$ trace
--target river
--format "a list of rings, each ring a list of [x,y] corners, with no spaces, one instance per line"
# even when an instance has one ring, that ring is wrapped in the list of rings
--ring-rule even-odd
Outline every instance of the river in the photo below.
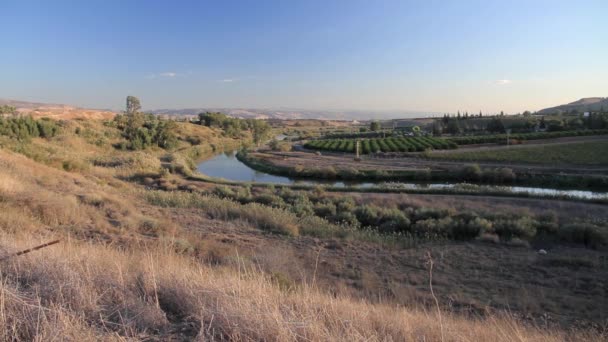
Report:
[[[387,181],[371,182],[349,182],[307,179],[293,179],[288,177],[273,175],[255,170],[244,164],[236,158],[234,151],[219,154],[198,164],[197,170],[201,173],[211,177],[224,179],[230,181],[283,184],[316,185],[325,185],[338,187],[351,186],[366,188],[387,184]],[[526,193],[544,195],[559,195],[590,199],[608,199],[608,193],[583,190],[570,190],[534,187],[510,186],[501,186],[497,188],[511,191],[515,193]],[[452,188],[467,185],[464,183],[418,183],[388,182],[393,186],[409,189],[431,189]]]

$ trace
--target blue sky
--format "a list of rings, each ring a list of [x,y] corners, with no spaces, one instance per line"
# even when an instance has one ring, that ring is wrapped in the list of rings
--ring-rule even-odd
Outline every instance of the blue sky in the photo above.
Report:
[[[64,1],[0,0],[0,98],[62,103],[99,108],[121,108],[127,95],[139,96],[145,108],[230,107],[272,108],[283,107],[338,110],[353,109],[378,111],[389,110],[514,112],[539,109],[591,96],[608,96],[608,1],[356,1]]]

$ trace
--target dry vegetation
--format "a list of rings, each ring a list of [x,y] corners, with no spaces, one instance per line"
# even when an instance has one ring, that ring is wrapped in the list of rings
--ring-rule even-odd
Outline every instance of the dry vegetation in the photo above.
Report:
[[[285,290],[262,273],[245,269],[236,270],[203,266],[167,250],[151,250],[143,248],[137,251],[119,251],[114,248],[72,241],[4,263],[0,299],[0,319],[2,340],[121,340],[125,338],[169,340],[219,340],[318,341],[326,340],[367,341],[447,340],[462,341],[561,341],[567,337],[563,333],[542,331],[523,327],[511,319],[495,317],[483,320],[465,319],[443,313],[440,320],[435,311],[428,312],[329,296],[319,292],[312,286],[303,286],[295,290]],[[39,239],[17,240],[4,235],[1,244],[11,251],[35,244]],[[574,340],[586,340],[600,337],[592,334],[569,335]]]
[[[319,286],[315,279],[328,276],[314,270],[306,281],[296,282],[249,258],[227,251],[225,244],[234,226],[254,230],[268,244],[306,244],[296,236],[317,228],[322,221],[301,221],[282,210],[258,204],[241,204],[209,196],[187,193],[198,191],[198,187],[183,182],[183,175],[192,172],[191,160],[224,146],[238,142],[222,138],[217,131],[196,125],[180,126],[180,147],[171,153],[157,148],[138,152],[120,151],[111,146],[121,139],[115,130],[95,121],[62,122],[63,132],[51,140],[35,139],[30,142],[0,141],[0,252],[10,253],[56,238],[63,239],[60,244],[0,262],[0,340],[170,340],[319,341],[323,340],[374,341],[435,340],[458,341],[527,341],[598,340],[606,337],[596,330],[567,332],[557,329],[542,329],[501,313],[493,313],[483,316],[460,316],[443,310],[440,318],[434,307],[398,305],[390,299],[370,301],[327,290],[328,286]],[[189,225],[189,215],[204,221],[219,240],[204,240],[198,226]],[[158,185],[164,190],[185,190],[189,192],[150,191],[149,187]]]

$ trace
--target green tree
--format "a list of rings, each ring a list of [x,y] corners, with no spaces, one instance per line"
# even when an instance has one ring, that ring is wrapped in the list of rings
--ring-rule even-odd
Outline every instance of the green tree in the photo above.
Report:
[[[380,129],[380,123],[377,121],[372,121],[370,125],[370,131],[379,131]]]
[[[271,130],[271,128],[266,121],[260,120],[253,120],[252,127],[253,139],[255,144],[259,146],[262,142],[263,142],[269,137]]]
[[[415,136],[419,136],[421,134],[421,130],[419,126],[413,126],[412,128],[412,132],[413,132]]]
[[[139,134],[141,139],[141,134],[137,131],[145,124],[145,119],[144,114],[140,112],[141,106],[140,102],[138,98],[133,96],[127,96],[126,103],[126,110],[125,112],[128,119],[126,134],[130,140],[134,140],[137,135]]]
[[[450,118],[450,119],[447,126],[446,131],[450,134],[456,135],[461,133],[461,128],[458,119]]]
[[[127,96],[126,101],[126,114],[128,115],[132,115],[140,111],[141,110],[141,106],[140,101],[137,97],[133,96]]]

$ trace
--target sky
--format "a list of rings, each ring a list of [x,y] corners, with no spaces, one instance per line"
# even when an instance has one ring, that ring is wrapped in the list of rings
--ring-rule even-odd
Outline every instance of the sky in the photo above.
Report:
[[[127,95],[139,96],[144,109],[205,107],[270,108],[295,108],[325,110],[341,110],[453,112],[519,112],[567,103],[583,97],[608,96],[608,1],[515,0],[453,1],[280,0],[276,1],[112,1],[50,1],[0,0],[0,98],[68,104],[94,108],[122,109]]]

